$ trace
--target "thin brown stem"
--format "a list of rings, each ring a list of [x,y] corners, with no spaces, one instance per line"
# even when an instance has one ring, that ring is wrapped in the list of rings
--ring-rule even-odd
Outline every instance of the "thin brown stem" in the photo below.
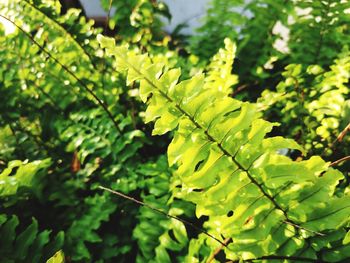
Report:
[[[249,87],[248,84],[244,84],[238,87],[232,92],[231,97],[234,97],[242,91]]]
[[[350,160],[350,156],[345,156],[347,157],[344,157],[336,161],[332,162],[329,166],[334,167],[332,166],[336,166],[341,163],[345,161]]]
[[[310,229],[306,229],[302,227],[301,226],[294,223],[290,221],[285,220],[284,223],[288,224],[300,229],[310,232],[316,235],[322,236],[326,236],[326,235],[320,232],[314,231]]]
[[[339,133],[337,137],[328,148],[332,150],[335,146],[338,143],[342,142],[342,141],[347,134],[349,131],[350,133],[350,121],[349,124]],[[327,149],[325,149],[322,154],[323,155],[325,154],[326,150]]]
[[[337,137],[335,141],[332,143],[334,144],[338,142],[342,142],[342,141],[346,135],[350,130],[350,122],[342,131]]]
[[[176,216],[171,215],[161,210],[141,201],[136,199],[132,197],[117,191],[101,186],[97,187],[99,188],[126,199],[138,204],[146,207],[169,218],[171,218],[190,226],[196,230],[204,234],[218,242],[223,246],[227,246],[228,245],[221,241],[217,238],[212,235],[205,230],[199,227],[188,221],[183,219]]]

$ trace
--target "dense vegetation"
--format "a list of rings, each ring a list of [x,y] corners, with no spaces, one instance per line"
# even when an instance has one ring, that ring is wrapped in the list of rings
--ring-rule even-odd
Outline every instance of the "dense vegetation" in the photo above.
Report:
[[[0,106],[0,262],[292,262],[350,262],[350,189],[349,185],[350,125],[350,96],[349,92],[350,64],[350,2],[346,0],[287,1],[283,0],[212,0],[201,26],[193,36],[181,35],[180,27],[170,34],[162,31],[160,16],[168,20],[172,17],[164,3],[151,0],[115,1],[100,0],[107,11],[114,6],[117,11],[111,15],[104,28],[95,27],[76,8],[62,12],[59,0],[1,0],[0,5],[0,92],[2,100]]]

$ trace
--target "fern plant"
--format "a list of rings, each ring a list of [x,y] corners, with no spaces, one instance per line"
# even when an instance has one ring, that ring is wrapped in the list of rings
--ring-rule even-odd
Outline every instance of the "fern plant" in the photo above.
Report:
[[[250,1],[241,15],[234,7],[243,5],[243,1],[213,1],[217,6],[209,10],[208,25],[218,23],[222,26],[204,27],[195,55],[182,53],[174,40],[160,32],[155,12],[166,11],[159,1],[102,1],[118,7],[111,21],[117,21],[117,42],[131,42],[131,48],[116,47],[111,39],[99,38],[108,55],[116,55],[116,61],[105,53],[96,39],[97,30],[75,8],[61,15],[59,0],[0,1],[0,16],[15,27],[11,34],[0,25],[0,86],[2,101],[0,108],[0,234],[2,238],[0,249],[1,262],[45,261],[56,253],[50,260],[81,262],[138,262],[261,261],[285,261],[336,262],[349,260],[349,189],[346,175],[328,166],[335,166],[314,155],[329,146],[330,151],[323,154],[328,158],[347,152],[348,139],[346,135],[349,117],[348,73],[349,65],[348,52],[336,55],[347,42],[346,1]],[[177,220],[168,218],[98,190],[101,185],[108,186],[152,205],[171,215],[187,219],[195,226],[205,228],[204,234]],[[309,56],[298,58],[312,44],[306,32],[317,38],[320,26],[324,28],[318,66],[310,64]],[[291,28],[288,45],[293,54],[272,49],[279,36],[273,31],[277,22]],[[265,85],[272,89],[280,82],[276,92],[264,91],[265,98],[254,104],[232,99],[245,86],[250,100],[254,100]],[[267,136],[281,131],[291,137],[304,125],[306,130],[300,138],[295,137],[306,149],[289,139]],[[168,161],[175,169],[169,170],[163,153],[170,137],[174,137],[168,148]],[[312,5],[311,17],[293,11]],[[263,120],[263,116],[283,121],[283,126]],[[221,41],[227,34],[237,41],[237,46],[230,40]],[[216,37],[206,39],[206,29]],[[213,27],[225,31],[216,36]],[[160,138],[150,136],[151,131],[156,135],[169,134]],[[223,43],[213,59],[206,61]],[[234,25],[242,26],[241,30],[231,31]],[[294,123],[295,129],[284,128],[289,123]],[[140,55],[140,50],[148,51],[150,55]],[[329,15],[319,21],[318,14]],[[336,43],[334,51],[330,50],[331,43]],[[292,110],[294,115],[280,114]],[[156,122],[154,129],[147,123]],[[279,74],[288,63],[285,73]],[[289,24],[291,15],[295,22]],[[333,104],[327,102],[331,95]]]
[[[265,113],[270,116],[276,112],[282,113],[280,120],[284,123],[295,123],[290,127],[281,127],[282,133],[291,135],[304,145],[311,155],[315,153],[330,156],[336,154],[339,158],[348,154],[347,148],[348,138],[345,137],[341,145],[336,145],[337,136],[345,129],[348,124],[347,119],[348,89],[347,85],[349,78],[349,53],[345,51],[339,55],[339,58],[334,61],[329,70],[324,69],[318,65],[313,65],[306,67],[300,64],[291,64],[286,67],[286,71],[283,74],[285,80],[279,83],[276,92],[269,91],[265,91],[266,100],[262,98],[260,101],[266,103],[271,96],[282,97],[287,101],[284,103],[276,102],[275,106]]]
[[[26,201],[32,195],[36,196],[40,199],[43,190],[41,181],[43,177],[43,172],[45,172],[51,164],[50,160],[46,160],[30,162],[23,162],[16,160],[9,162],[7,166],[0,174],[0,199],[1,203],[0,208],[0,234],[2,237],[0,248],[0,255],[2,262],[18,262],[39,261],[44,261],[50,257],[63,246],[64,238],[64,233],[61,231],[55,234],[52,233],[52,230],[38,230],[42,228],[35,218],[30,219],[31,223],[27,224],[10,211],[17,211],[14,205],[21,206],[20,204]],[[26,213],[22,213],[23,218]]]
[[[52,256],[62,247],[64,239],[64,233],[60,231],[57,235],[53,235],[50,230],[39,231],[38,221],[33,218],[31,223],[23,228],[23,222],[20,226],[18,216],[10,215],[0,214],[0,233],[3,238],[2,239],[0,249],[0,255],[3,263],[20,262],[44,262]],[[16,253],[12,252],[16,251]]]
[[[232,238],[231,242],[224,248],[227,259],[238,260],[268,259],[270,258],[338,261],[349,257],[349,245],[338,245],[344,237],[350,209],[348,193],[335,188],[343,177],[339,171],[329,168],[329,164],[317,156],[297,162],[277,152],[282,148],[288,148],[305,151],[292,140],[279,137],[264,138],[275,124],[262,120],[261,115],[254,104],[239,101],[228,97],[214,86],[205,85],[205,75],[199,74],[187,80],[179,81],[181,69],[169,69],[161,62],[155,63],[146,55],[140,55],[133,51],[128,51],[126,47],[117,47],[113,40],[99,35],[99,41],[110,56],[115,56],[118,71],[127,71],[128,84],[140,81],[140,99],[148,103],[145,122],[155,121],[153,134],[158,136],[174,129],[174,138],[168,148],[168,164],[177,166],[176,174],[182,180],[173,192],[174,196],[196,203],[196,217],[205,216],[209,217],[204,226],[219,239]],[[214,248],[219,244],[214,240],[207,240],[209,246]]]
[[[0,15],[14,22],[18,27],[12,34],[4,34],[4,29],[0,27],[0,56],[4,62],[0,67],[0,88],[3,99],[0,118],[1,132],[1,180],[1,214],[15,214],[26,223],[33,217],[37,220],[40,227],[65,232],[65,241],[53,253],[62,248],[67,259],[84,262],[101,260],[113,262],[116,258],[127,261],[136,241],[132,240],[132,232],[137,222],[136,215],[139,210],[123,202],[118,202],[109,196],[97,194],[95,189],[102,184],[107,184],[124,191],[136,192],[142,183],[135,170],[134,164],[148,159],[139,157],[139,152],[145,140],[143,133],[136,128],[137,116],[133,119],[128,108],[117,101],[122,90],[123,80],[116,86],[114,81],[119,77],[101,64],[103,52],[98,47],[95,34],[100,31],[91,27],[92,22],[87,23],[78,10],[71,10],[64,16],[60,15],[59,1],[31,1],[1,1]],[[14,246],[1,260],[11,259],[10,253],[15,254]],[[41,160],[36,162],[11,161],[16,159]],[[31,253],[42,253],[40,247]],[[102,61],[107,64],[112,61],[106,58]],[[123,210],[130,211],[126,216]],[[4,239],[11,241],[12,236]],[[133,172],[133,176],[125,176]],[[37,170],[38,174],[32,174]]]
[[[297,13],[295,21],[291,26],[289,45],[291,49],[291,56],[294,62],[309,64],[329,65],[337,56],[345,45],[349,45],[350,39],[348,35],[349,31],[349,21],[348,10],[350,6],[348,1],[329,0],[323,1],[319,0],[313,1],[300,1],[298,0],[294,2]]]
[[[187,253],[188,237],[186,227],[184,223],[173,218],[167,218],[163,215],[150,210],[148,207],[142,207],[139,212],[138,217],[139,222],[133,231],[133,235],[136,239],[138,243],[138,247],[140,251],[135,262],[173,262],[176,256],[176,262],[183,262],[184,257]],[[192,217],[193,213],[193,209],[190,204],[181,200],[171,200],[170,188],[173,180],[170,177],[170,172],[165,158],[161,158],[154,163],[141,164],[138,169],[139,173],[146,176],[143,197],[143,202],[156,208],[166,212],[172,216],[183,216]]]

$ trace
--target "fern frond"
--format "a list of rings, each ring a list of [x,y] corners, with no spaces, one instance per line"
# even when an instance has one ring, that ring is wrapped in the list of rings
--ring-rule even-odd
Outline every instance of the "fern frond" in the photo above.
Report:
[[[71,255],[73,260],[87,260],[91,258],[90,252],[86,246],[86,242],[94,243],[103,241],[97,232],[103,222],[108,220],[110,216],[116,209],[116,205],[112,202],[105,196],[96,194],[95,196],[88,197],[85,201],[86,207],[77,217],[69,228],[66,233],[67,237],[65,244],[67,252]]]
[[[232,74],[232,66],[234,61],[236,50],[236,45],[228,38],[224,39],[225,48],[221,48],[213,58],[207,68],[207,75],[206,80],[208,83],[208,85],[217,87],[220,91],[229,94],[232,90],[230,89],[233,85],[238,83],[238,76]]]
[[[113,132],[113,125],[105,115],[101,109],[97,108],[97,109],[86,110],[73,113],[70,116],[70,121],[67,121],[60,129],[61,139],[68,142],[67,149],[70,153],[78,149],[79,158],[82,163],[86,162],[86,158],[92,156],[96,158],[111,158],[113,162],[118,162],[122,163],[135,153],[141,145],[141,141],[135,141],[135,138],[142,137],[143,133],[139,130],[132,130],[131,126],[132,122],[131,118],[126,118],[120,114],[114,118],[120,123],[123,134],[119,134],[119,132]]]
[[[183,222],[165,217],[161,214],[155,213],[146,207],[141,207],[138,214],[139,223],[133,231],[133,236],[136,238],[140,252],[137,257],[137,262],[160,262],[158,263],[172,262],[174,258],[171,257],[171,253],[176,251],[178,255],[185,254],[188,243],[187,231]],[[188,214],[192,215],[193,209],[190,208],[188,203],[181,200],[174,200],[170,205],[169,202],[171,195],[170,188],[171,180],[169,168],[168,169],[166,158],[161,158],[156,162],[139,165],[138,172],[147,177],[144,179],[145,189],[152,195],[144,196],[143,201],[148,204],[163,211],[167,211],[168,215],[179,216],[184,214]],[[177,262],[183,262],[180,256],[177,256]]]
[[[22,223],[19,227],[20,222],[16,215],[8,216],[0,213],[0,235],[2,238],[0,242],[0,254],[1,262],[7,263],[14,262],[43,262],[53,255],[57,250],[62,249],[64,237],[64,232],[59,232],[56,236],[52,236],[51,231],[47,230],[39,231],[38,222],[33,218],[31,223],[23,230],[19,232],[19,228],[23,228]]]
[[[334,61],[334,64],[330,66],[330,70],[319,76],[316,80],[315,88],[317,92],[313,97],[309,104],[306,106],[313,118],[317,120],[318,126],[316,130],[317,135],[321,137],[324,140],[329,140],[333,138],[345,127],[340,127],[342,116],[345,112],[345,103],[349,90],[346,84],[347,84],[350,78],[350,53],[347,52],[340,55],[340,57]]]
[[[317,259],[317,249],[308,245],[311,239],[319,240],[329,232],[340,231],[347,221],[350,211],[349,196],[344,194],[334,195],[335,188],[342,176],[339,171],[329,168],[325,161],[316,156],[304,161],[297,162],[279,154],[277,150],[287,148],[304,150],[293,141],[280,137],[265,138],[266,134],[273,128],[274,124],[262,120],[255,105],[230,98],[216,88],[205,85],[205,75],[199,74],[188,80],[179,82],[180,69],[167,69],[163,63],[154,63],[145,55],[140,55],[123,47],[116,47],[112,39],[99,36],[98,40],[108,53],[116,57],[117,69],[121,71],[127,71],[127,79],[129,84],[135,81],[140,81],[140,95],[142,100],[148,103],[146,114],[146,122],[155,121],[154,134],[163,134],[171,130],[175,130],[174,138],[168,149],[168,164],[177,166],[176,175],[181,178],[181,186],[175,196],[191,201],[196,204],[196,216],[209,216],[205,225],[214,235],[233,239],[225,250],[228,259],[253,259],[272,255],[291,256],[307,252],[309,258]],[[319,246],[324,247],[327,243],[319,241]]]

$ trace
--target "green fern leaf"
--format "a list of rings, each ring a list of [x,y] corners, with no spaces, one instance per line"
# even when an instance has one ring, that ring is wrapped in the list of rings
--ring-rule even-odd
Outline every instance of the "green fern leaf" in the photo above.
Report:
[[[191,201],[196,204],[196,216],[209,216],[205,226],[217,237],[232,238],[232,242],[225,248],[228,259],[254,259],[272,255],[293,256],[306,247],[310,238],[326,235],[327,232],[339,229],[346,224],[350,210],[350,196],[343,194],[337,197],[334,193],[334,188],[342,177],[341,173],[331,168],[319,156],[300,162],[292,161],[289,157],[279,154],[275,146],[271,141],[277,138],[264,138],[272,126],[267,122],[262,121],[255,105],[230,98],[216,88],[205,85],[205,76],[201,74],[179,83],[179,69],[168,69],[161,63],[154,63],[145,55],[140,55],[132,51],[128,52],[124,47],[117,47],[109,40],[99,35],[99,41],[109,54],[115,56],[118,65],[116,70],[127,71],[129,81],[140,80],[140,95],[148,104],[146,119],[155,122],[154,134],[162,134],[170,130],[175,130],[174,138],[168,149],[169,164],[178,166],[176,174],[182,181],[181,187],[175,196]],[[296,144],[277,136],[279,149],[288,148],[291,144],[296,148],[300,148]],[[325,194],[321,189],[325,186],[325,179],[330,184]],[[329,197],[319,202],[321,193]],[[261,132],[257,127],[262,125],[266,127]]]

